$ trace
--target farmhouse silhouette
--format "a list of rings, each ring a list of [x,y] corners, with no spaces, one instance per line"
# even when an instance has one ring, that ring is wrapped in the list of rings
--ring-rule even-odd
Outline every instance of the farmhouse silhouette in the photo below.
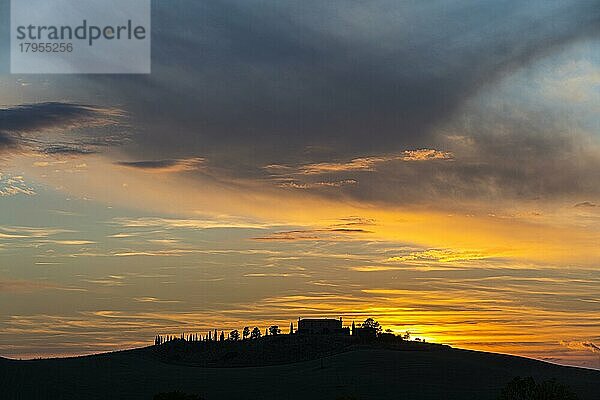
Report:
[[[332,318],[298,318],[297,325],[291,322],[287,335],[293,335],[299,337],[320,337],[324,336],[337,337],[350,337],[363,340],[374,340],[378,338],[405,340],[410,340],[410,332],[406,331],[405,335],[397,336],[389,329],[383,332],[381,325],[371,317],[358,325],[353,321],[351,326],[344,326],[342,317],[338,319]],[[160,345],[174,341],[197,342],[216,342],[244,340],[249,339],[253,340],[268,336],[276,336],[283,335],[279,325],[272,325],[265,329],[264,336],[259,327],[244,327],[241,332],[236,329],[230,331],[226,334],[224,330],[214,329],[203,334],[197,333],[183,333],[179,336],[173,335],[155,335],[154,345]],[[415,341],[421,341],[418,337]]]

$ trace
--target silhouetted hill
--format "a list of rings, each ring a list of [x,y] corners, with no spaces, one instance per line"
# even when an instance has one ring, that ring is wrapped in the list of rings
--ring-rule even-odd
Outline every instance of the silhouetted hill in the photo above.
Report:
[[[438,351],[451,348],[447,346],[413,341],[404,341],[397,337],[392,336],[361,340],[351,336],[335,335],[278,335],[262,337],[258,340],[211,342],[190,342],[177,339],[159,346],[152,348],[154,355],[164,362],[205,367],[234,367],[267,366],[307,361],[366,347],[370,349],[379,348],[403,350]]]
[[[340,340],[319,339],[290,343],[281,338],[264,339],[251,343],[210,343],[213,347],[197,343],[199,347],[193,348],[194,343],[176,342],[161,346],[76,358],[23,361],[0,359],[0,399],[152,399],[155,393],[179,390],[200,395],[207,399],[313,399],[334,400],[342,396],[360,399],[496,399],[504,385],[516,376],[532,376],[538,379],[556,379],[572,388],[582,400],[600,400],[600,371],[560,366],[520,357],[454,349],[448,347],[414,343],[346,344]],[[305,346],[312,346],[308,354]],[[299,357],[302,361],[290,362]]]

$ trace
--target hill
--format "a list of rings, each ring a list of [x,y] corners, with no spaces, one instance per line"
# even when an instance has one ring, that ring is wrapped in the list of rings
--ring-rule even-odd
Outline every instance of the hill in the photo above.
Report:
[[[313,359],[288,362],[300,353],[305,354],[302,347],[311,343],[300,343],[286,355],[273,357],[281,352],[278,347],[288,347],[290,343],[261,340],[254,343],[233,343],[222,347],[192,349],[189,343],[173,343],[171,348],[161,346],[75,358],[22,361],[0,359],[0,399],[151,399],[155,393],[177,390],[198,394],[208,399],[257,399],[261,398],[334,400],[345,395],[361,400],[374,399],[496,399],[502,387],[515,376],[532,376],[538,379],[554,378],[570,387],[583,400],[600,400],[600,371],[561,366],[519,357],[455,349],[427,344],[399,344],[389,343],[351,344],[322,342],[314,344],[318,349],[307,356]]]

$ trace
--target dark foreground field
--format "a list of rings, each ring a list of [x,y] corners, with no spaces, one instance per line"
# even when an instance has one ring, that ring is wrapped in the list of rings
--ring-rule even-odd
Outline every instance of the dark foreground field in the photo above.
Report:
[[[600,400],[600,372],[559,366],[523,358],[454,349],[438,346],[403,346],[375,344],[371,345],[356,345],[333,349],[330,355],[310,360],[284,364],[279,359],[271,366],[223,366],[228,363],[247,364],[252,357],[238,354],[241,347],[216,351],[191,351],[195,356],[181,357],[185,349],[149,348],[79,358],[24,361],[0,359],[0,399],[151,399],[155,393],[177,390],[198,394],[207,399],[321,399],[334,400],[344,395],[359,399],[496,399],[502,387],[515,376],[532,376],[538,379],[556,378],[560,382],[569,386],[583,400]],[[263,354],[258,363],[267,363],[269,343],[264,341],[260,347],[243,351],[256,355]],[[206,361],[212,357],[212,361],[216,366],[208,367]]]

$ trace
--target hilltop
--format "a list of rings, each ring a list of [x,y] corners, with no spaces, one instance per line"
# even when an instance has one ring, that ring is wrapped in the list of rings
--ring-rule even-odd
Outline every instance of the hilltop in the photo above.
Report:
[[[502,387],[515,376],[532,376],[538,379],[555,379],[569,386],[583,400],[596,400],[600,398],[600,371],[561,366],[519,357],[455,349],[445,346],[414,342],[349,344],[336,339],[311,338],[303,342],[291,343],[283,336],[261,339],[255,342],[243,341],[193,348],[193,343],[175,342],[166,345],[74,358],[22,361],[0,359],[0,386],[2,399],[151,399],[155,393],[177,390],[198,394],[207,399],[256,399],[260,398],[334,400],[346,395],[360,400],[373,399],[496,399]],[[312,347],[312,353],[306,351],[306,346]]]
[[[261,367],[293,363],[318,359],[346,352],[364,349],[381,349],[411,351],[439,351],[451,348],[444,345],[413,341],[406,341],[397,336],[389,335],[382,335],[377,338],[369,338],[357,339],[356,337],[340,335],[276,335],[263,337],[257,340],[251,340],[199,342],[176,339],[162,345],[150,348],[153,356],[167,363],[205,367]]]

